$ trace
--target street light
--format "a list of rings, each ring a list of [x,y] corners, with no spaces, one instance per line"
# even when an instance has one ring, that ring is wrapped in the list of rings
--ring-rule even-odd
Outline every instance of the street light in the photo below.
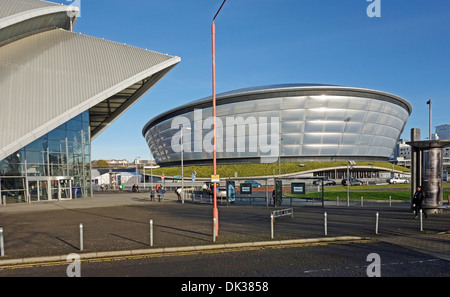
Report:
[[[181,194],[182,200],[182,204],[184,204],[184,163],[184,152],[183,133],[183,129],[190,130],[192,129],[190,127],[186,127],[186,128],[182,125],[180,125],[181,137],[180,136],[181,150],[181,170],[182,188]]]
[[[348,161],[347,170],[347,207],[349,207],[349,194],[350,178],[350,168],[351,168],[355,165],[357,164],[353,161]]]
[[[215,25],[214,21],[227,0],[224,0],[222,4],[212,20],[212,78],[213,100],[213,165],[214,177],[217,174],[216,167],[217,162],[216,157],[216,87],[215,82],[216,78],[215,67]],[[214,197],[213,216],[213,220],[215,220],[214,228],[215,228],[214,232],[215,236],[218,236],[219,226],[219,221],[217,205],[217,199],[216,182],[214,182],[213,187]]]
[[[142,157],[136,156],[135,159],[135,169],[136,179],[138,180],[137,185],[138,183],[139,185],[140,179],[138,179],[138,160]]]
[[[428,106],[429,104],[429,141],[433,140],[432,139],[432,100],[430,99],[427,103]]]

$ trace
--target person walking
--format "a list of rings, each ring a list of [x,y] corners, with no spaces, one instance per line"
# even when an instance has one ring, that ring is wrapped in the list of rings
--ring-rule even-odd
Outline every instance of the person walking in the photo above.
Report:
[[[154,201],[154,195],[155,193],[153,188],[151,188],[150,193],[150,201]]]
[[[181,201],[181,193],[182,191],[180,187],[179,186],[176,190],[176,194],[177,194],[178,201]]]
[[[166,191],[164,187],[162,186],[160,187],[161,191],[161,201],[164,201],[164,195]]]
[[[421,186],[418,186],[415,193],[413,197],[413,206],[415,214],[415,217],[413,218],[417,219],[420,211],[422,208],[422,207],[424,196]],[[427,218],[427,214],[424,212],[423,212],[426,218]]]

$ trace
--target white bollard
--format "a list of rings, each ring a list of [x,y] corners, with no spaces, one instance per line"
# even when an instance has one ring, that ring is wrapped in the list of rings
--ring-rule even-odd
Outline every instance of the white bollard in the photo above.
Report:
[[[419,215],[420,221],[420,231],[423,231],[423,212],[421,208],[419,212],[420,213],[420,217]]]
[[[149,224],[150,226],[150,245],[152,248],[153,244],[153,220],[150,220]]]
[[[84,247],[83,236],[83,224],[80,223],[79,227],[80,231],[80,251],[83,251]]]
[[[361,196],[361,207],[363,207],[363,196]]]
[[[379,218],[379,214],[377,211],[376,216],[376,224],[375,233],[378,234],[378,230]]]
[[[325,211],[324,216],[324,231],[326,237],[327,235],[327,214]]]
[[[389,196],[389,204],[390,208],[392,205],[391,200],[391,196]]]
[[[3,228],[0,228],[0,256],[3,257],[5,256],[4,247],[3,231]]]
[[[271,239],[275,238],[274,237],[274,217],[272,213],[271,215]]]

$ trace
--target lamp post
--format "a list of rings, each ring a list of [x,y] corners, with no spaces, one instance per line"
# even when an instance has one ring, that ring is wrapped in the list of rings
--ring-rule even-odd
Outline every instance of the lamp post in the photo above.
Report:
[[[350,201],[349,194],[350,178],[350,168],[352,168],[356,163],[353,161],[348,161],[347,168],[347,207],[349,207],[349,199]]]
[[[216,13],[212,21],[212,79],[213,101],[213,165],[214,177],[217,173],[216,166],[216,124],[216,87],[215,82],[216,78],[215,55],[215,20],[224,5],[227,0],[224,0],[218,11]],[[213,209],[213,220],[215,220],[214,228],[215,228],[214,232],[215,236],[218,236],[219,227],[219,223],[217,203],[217,199],[216,182],[214,182],[213,187],[214,204]]]
[[[433,140],[432,139],[432,100],[430,99],[427,103],[428,106],[429,104],[429,141]]]
[[[138,181],[137,180],[137,185],[139,185],[140,179],[138,179],[138,160],[142,157],[136,156],[135,161],[135,172],[136,178]]]
[[[182,188],[181,194],[182,198],[182,204],[184,204],[184,146],[183,133],[183,129],[189,130],[191,129],[190,127],[184,128],[184,126],[182,125],[180,125],[181,137],[180,141],[181,147],[181,170]]]

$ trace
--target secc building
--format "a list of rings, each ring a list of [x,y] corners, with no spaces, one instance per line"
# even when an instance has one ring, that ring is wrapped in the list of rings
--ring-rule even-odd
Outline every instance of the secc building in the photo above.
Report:
[[[90,197],[92,193],[91,178],[91,142],[173,68],[180,62],[180,58],[72,32],[80,12],[77,7],[36,0],[0,0],[0,187],[0,204],[48,201]]]
[[[216,140],[217,163],[270,163],[279,161],[292,162],[341,160],[368,161],[387,161],[391,155],[412,111],[411,105],[403,98],[381,91],[350,87],[316,84],[286,84],[243,89],[224,93],[217,95]],[[208,97],[170,110],[150,120],[143,129],[143,134],[157,163],[162,166],[179,165],[182,157],[185,164],[211,164],[213,157],[213,135],[212,98]]]

